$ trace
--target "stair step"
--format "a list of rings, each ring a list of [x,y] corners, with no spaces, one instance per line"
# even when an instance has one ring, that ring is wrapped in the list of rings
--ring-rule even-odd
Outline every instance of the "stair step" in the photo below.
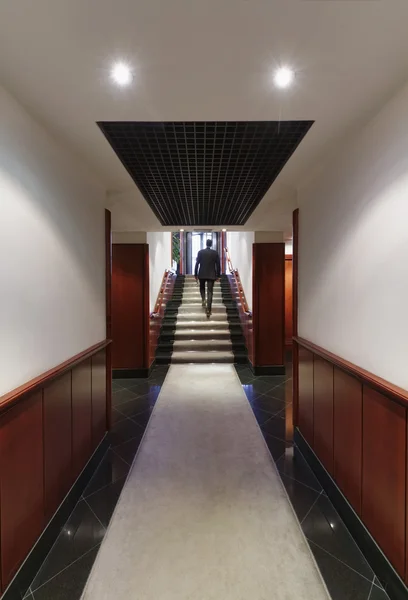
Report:
[[[202,314],[205,314],[205,310],[200,304],[186,305],[183,303],[178,310],[178,315],[193,314],[198,314],[199,309]],[[225,306],[222,304],[212,304],[212,313],[223,314],[226,318],[227,312]]]
[[[232,344],[230,339],[221,340],[217,339],[188,339],[184,340],[175,340],[173,346],[173,352],[180,351],[186,351],[197,350],[205,352],[211,352],[215,350],[222,351],[232,352]]]
[[[223,329],[212,331],[192,329],[182,329],[176,331],[174,337],[175,341],[182,341],[188,339],[194,339],[207,340],[211,339],[224,340],[231,340],[231,335],[229,329]]]
[[[171,364],[200,363],[210,364],[215,363],[234,363],[234,355],[232,352],[224,351],[173,351],[171,359]]]
[[[213,321],[222,321],[226,324],[228,322],[226,312],[220,313],[214,312],[211,316],[209,320],[204,311],[200,312],[189,312],[184,314],[182,313],[177,315],[177,323],[186,321],[193,322],[197,322],[206,321],[204,322]]]

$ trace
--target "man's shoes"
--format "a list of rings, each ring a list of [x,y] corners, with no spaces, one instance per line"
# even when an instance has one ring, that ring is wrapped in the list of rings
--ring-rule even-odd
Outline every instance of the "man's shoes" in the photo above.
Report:
[[[206,301],[204,300],[202,300],[202,307],[205,308],[206,308]]]
[[[212,312],[211,314],[211,310],[207,310],[206,315],[207,315],[207,319],[210,319]]]

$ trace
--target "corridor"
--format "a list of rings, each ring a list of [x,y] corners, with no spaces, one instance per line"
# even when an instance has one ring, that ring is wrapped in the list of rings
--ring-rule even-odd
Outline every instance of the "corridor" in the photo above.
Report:
[[[219,598],[326,598],[325,584],[333,600],[384,600],[388,598],[307,464],[290,439],[292,377],[254,377],[249,367],[226,365],[175,365],[170,367],[156,367],[148,380],[117,380],[113,382],[114,425],[111,435],[112,448],[107,453],[33,582],[27,597],[33,600],[80,600],[91,568],[93,572],[83,596],[84,600],[100,598]],[[320,570],[324,585],[315,569],[312,555]]]

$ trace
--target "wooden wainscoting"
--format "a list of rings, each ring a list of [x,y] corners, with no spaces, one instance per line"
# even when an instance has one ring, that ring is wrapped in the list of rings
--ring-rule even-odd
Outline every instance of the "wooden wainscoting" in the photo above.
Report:
[[[0,570],[1,590],[4,591],[50,520],[56,510],[105,435],[107,428],[106,350],[110,340],[105,340],[0,398],[0,551],[1,561]]]
[[[297,347],[298,365],[293,366],[298,372],[298,397],[293,399],[298,403],[299,419],[297,427],[342,492],[398,574],[403,580],[408,581],[408,543],[407,470],[408,466],[407,447],[407,420],[408,392],[373,375],[307,341],[297,337],[294,341]]]
[[[286,348],[292,348],[293,328],[293,259],[292,255],[285,255],[285,344]]]

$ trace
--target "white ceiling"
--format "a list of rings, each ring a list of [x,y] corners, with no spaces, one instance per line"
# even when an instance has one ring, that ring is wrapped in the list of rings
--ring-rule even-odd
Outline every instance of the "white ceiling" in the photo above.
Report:
[[[314,119],[316,123],[248,222],[246,229],[288,230],[299,184],[345,134],[366,120],[406,80],[408,73],[408,0],[114,0],[0,0],[0,80],[44,125],[74,150],[79,157],[95,171],[108,190],[115,230],[159,230],[158,222],[96,125],[96,121],[123,120],[144,121],[183,120],[267,120]],[[116,89],[109,80],[109,68],[114,60],[123,58],[135,67],[135,81],[130,89]],[[291,65],[297,71],[296,84],[289,92],[272,88],[270,75],[275,66],[282,63]]]

